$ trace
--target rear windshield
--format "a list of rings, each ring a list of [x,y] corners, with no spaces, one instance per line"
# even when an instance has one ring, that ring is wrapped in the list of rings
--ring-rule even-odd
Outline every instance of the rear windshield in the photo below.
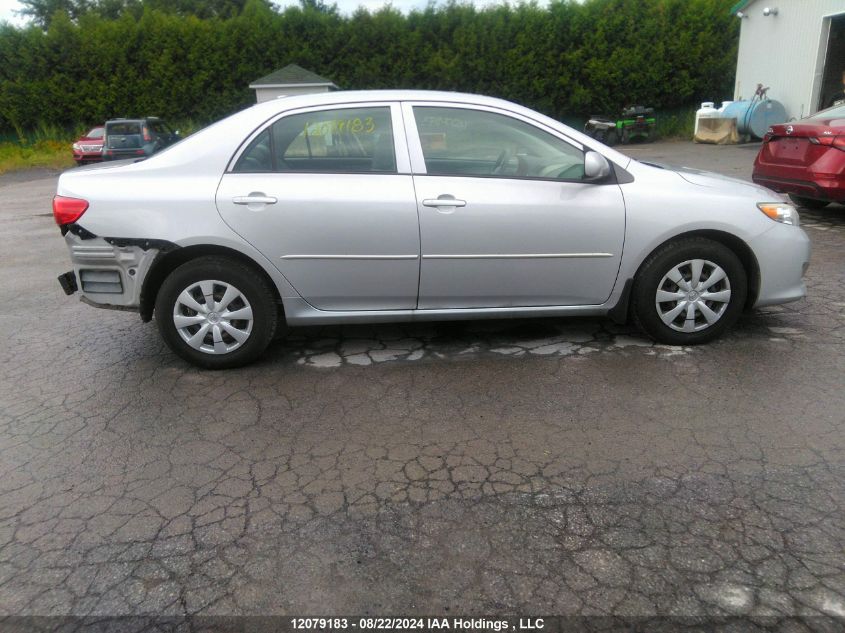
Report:
[[[104,135],[104,128],[100,127],[95,127],[86,134],[86,138],[97,139],[101,139]]]
[[[137,135],[141,134],[141,124],[137,122],[121,122],[117,123],[110,123],[107,127],[107,132],[109,136],[114,135]]]
[[[840,105],[820,111],[808,118],[811,119],[832,119],[845,118],[845,105]]]

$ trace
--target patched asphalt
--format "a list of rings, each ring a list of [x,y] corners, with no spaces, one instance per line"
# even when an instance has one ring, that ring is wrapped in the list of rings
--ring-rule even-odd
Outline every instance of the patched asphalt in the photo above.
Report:
[[[70,267],[66,248],[49,212],[55,176],[0,180],[0,218],[4,240],[0,262],[0,615],[481,614],[741,616],[794,630],[840,630],[845,622],[845,207],[801,213],[814,247],[806,300],[745,315],[731,335],[704,347],[655,346],[632,328],[593,318],[308,328],[293,330],[252,367],[210,373],[188,366],[165,348],[153,324],[142,324],[137,315],[93,309],[62,293],[54,278]],[[754,148],[663,143],[626,149],[638,158],[702,167],[748,179]]]

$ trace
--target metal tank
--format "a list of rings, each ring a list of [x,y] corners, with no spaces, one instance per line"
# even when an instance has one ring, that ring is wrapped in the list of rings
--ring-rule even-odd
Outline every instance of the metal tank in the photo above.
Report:
[[[779,101],[768,99],[761,100],[750,100],[736,101],[727,105],[722,111],[721,117],[736,118],[737,122],[737,131],[741,134],[750,134],[758,138],[762,138],[770,126],[785,122],[787,118],[784,106]]]

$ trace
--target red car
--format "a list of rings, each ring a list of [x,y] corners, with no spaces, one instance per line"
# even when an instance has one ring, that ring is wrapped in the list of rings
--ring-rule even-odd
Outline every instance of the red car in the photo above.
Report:
[[[787,193],[796,204],[810,208],[821,208],[831,202],[845,203],[845,106],[841,105],[818,112],[812,116],[793,123],[785,123],[770,127],[755,161],[752,179],[757,183],[779,192]]]
[[[103,142],[105,129],[104,126],[96,126],[72,144],[73,158],[79,164],[101,161],[102,159]]]

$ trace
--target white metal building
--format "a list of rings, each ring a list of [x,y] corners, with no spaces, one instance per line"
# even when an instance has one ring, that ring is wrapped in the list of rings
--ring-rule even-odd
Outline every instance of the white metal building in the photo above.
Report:
[[[333,82],[295,64],[290,64],[253,82],[248,87],[256,91],[256,99],[258,103],[268,101],[281,96],[290,96],[304,94],[326,92],[339,89]]]
[[[759,83],[770,88],[768,96],[784,104],[789,119],[799,119],[826,107],[831,96],[842,90],[842,74],[845,69],[845,0],[740,0],[731,10],[741,21],[741,27],[734,99],[751,99]]]

